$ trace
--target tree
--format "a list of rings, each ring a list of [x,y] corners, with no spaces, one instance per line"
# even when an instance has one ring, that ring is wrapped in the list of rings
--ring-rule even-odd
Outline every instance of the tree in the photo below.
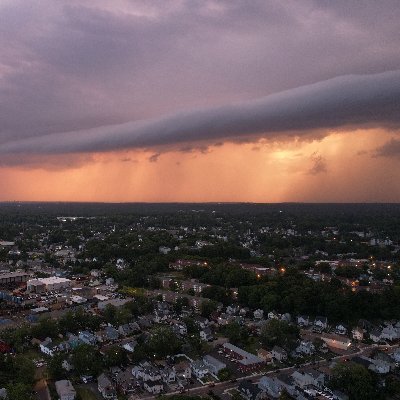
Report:
[[[272,347],[276,345],[290,349],[293,348],[299,336],[299,331],[298,327],[287,323],[287,322],[276,319],[272,319],[267,322],[263,327],[261,331],[260,339],[264,346]]]
[[[286,390],[283,390],[279,397],[279,400],[293,400],[293,397],[290,395],[289,394]]]
[[[223,335],[227,337],[231,343],[235,344],[236,345],[241,345],[247,342],[249,337],[249,333],[247,327],[243,326],[236,322],[231,322],[223,327],[221,330]]]
[[[6,389],[7,391],[7,400],[33,400],[33,396],[31,392],[30,386],[23,383],[17,382],[19,383],[11,384],[7,385]]]
[[[91,375],[95,375],[101,370],[102,366],[102,361],[98,352],[93,347],[89,345],[83,344],[74,349],[72,355],[72,363],[76,370],[79,375],[84,375],[86,374]]]
[[[231,375],[232,375],[230,370],[228,368],[224,368],[220,370],[217,375],[219,380],[221,381],[225,381],[229,379],[230,379]]]
[[[67,378],[66,377],[66,371],[62,366],[64,360],[64,356],[60,353],[56,353],[51,359],[49,362],[48,366],[48,370],[52,379],[55,381],[59,380]]]
[[[171,328],[167,326],[158,326],[151,331],[150,337],[146,345],[148,354],[158,358],[165,358],[166,356],[175,354],[179,350],[181,346],[181,342],[173,332]]]
[[[218,306],[218,303],[212,300],[202,301],[200,308],[200,311],[202,316],[208,318],[210,317],[212,313],[216,311]]]
[[[333,375],[330,383],[331,387],[337,389],[345,391],[349,396],[350,400],[377,400],[382,398],[381,393],[377,392],[376,383],[371,373],[363,366],[355,363],[349,362],[351,363],[339,363],[333,368],[332,373]]]
[[[120,347],[116,346],[112,346],[106,350],[103,361],[104,361],[104,365],[109,368],[109,367],[121,365],[125,364],[127,361],[127,356],[126,354]]]

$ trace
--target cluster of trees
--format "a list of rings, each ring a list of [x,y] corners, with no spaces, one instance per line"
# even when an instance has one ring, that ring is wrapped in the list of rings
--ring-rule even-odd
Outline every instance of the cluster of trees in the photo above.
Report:
[[[29,400],[33,399],[32,388],[34,382],[35,368],[33,363],[29,358],[22,355],[14,356],[0,354],[0,387],[5,387],[7,391],[8,400]]]
[[[354,293],[348,287],[343,287],[338,279],[333,279],[329,282],[316,282],[308,278],[294,269],[288,269],[286,273],[273,279],[261,285],[241,286],[238,291],[238,299],[241,304],[253,308],[260,308],[268,312],[272,310],[283,313],[288,312],[294,315],[303,314],[312,316],[321,315],[327,316],[330,321],[335,322],[343,321],[351,325],[361,318],[370,320],[389,319],[400,319],[400,288],[395,286],[381,293],[377,294],[363,291]]]
[[[87,312],[81,307],[67,312],[57,320],[47,317],[41,317],[36,324],[30,325],[24,325],[16,329],[5,330],[1,331],[0,337],[18,351],[22,353],[29,345],[29,339],[36,338],[43,340],[47,337],[56,338],[61,334],[68,332],[75,333],[82,330],[89,330],[94,331],[98,330],[103,322],[118,325],[127,323],[132,321],[135,316],[141,315],[153,311],[154,307],[152,300],[138,296],[134,302],[129,302],[119,308],[109,305],[105,309],[101,316],[92,314]]]
[[[184,273],[189,278],[195,278],[205,283],[225,288],[229,288],[256,284],[258,281],[255,273],[242,269],[239,265],[223,263],[212,265],[212,267],[206,268],[202,266],[190,266],[185,268]]]
[[[300,332],[298,327],[281,320],[273,319],[267,322],[262,328],[260,336],[260,340],[263,345],[271,348],[276,345],[282,347],[286,349],[294,349],[298,340],[300,336]]]

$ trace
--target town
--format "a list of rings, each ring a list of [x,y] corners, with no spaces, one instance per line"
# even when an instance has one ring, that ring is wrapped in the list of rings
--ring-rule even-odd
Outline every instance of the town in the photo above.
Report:
[[[103,399],[198,398],[261,400],[266,399],[325,399],[330,400],[395,399],[400,397],[400,205],[220,204],[125,204],[2,203],[0,207],[0,399],[80,400]]]

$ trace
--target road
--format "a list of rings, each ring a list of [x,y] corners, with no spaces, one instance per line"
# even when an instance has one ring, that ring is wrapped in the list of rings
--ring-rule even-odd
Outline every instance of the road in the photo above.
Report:
[[[271,371],[253,375],[249,375],[244,377],[238,378],[236,383],[228,381],[215,383],[214,387],[204,386],[187,389],[186,394],[204,396],[211,390],[216,394],[220,396],[229,389],[235,388],[240,381],[245,380],[256,381],[263,376],[267,376],[276,374],[276,371]],[[389,346],[382,346],[375,344],[361,348],[357,351],[350,354],[341,355],[333,357],[329,361],[327,360],[319,361],[315,363],[311,362],[301,364],[297,367],[292,366],[279,369],[279,373],[285,372],[289,374],[302,367],[313,366],[319,367],[330,364],[333,361],[338,361],[358,356],[366,355],[371,350],[379,348],[395,348],[399,345]],[[149,396],[145,397],[141,397],[141,400],[147,400],[154,399],[156,396]],[[179,392],[171,392],[166,395],[170,395],[179,394]]]
[[[40,379],[36,384],[34,388],[37,394],[37,398],[40,400],[51,400],[51,398],[49,390],[47,385],[47,381],[44,379]]]

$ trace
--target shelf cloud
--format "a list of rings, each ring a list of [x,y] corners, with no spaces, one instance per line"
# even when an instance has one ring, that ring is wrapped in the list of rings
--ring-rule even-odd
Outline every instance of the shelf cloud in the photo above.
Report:
[[[171,147],[200,142],[233,141],[256,137],[270,139],[278,139],[288,135],[301,137],[315,131],[353,127],[387,127],[397,129],[400,124],[400,70],[375,74],[342,76],[270,95],[259,99],[218,107],[198,109],[180,112],[154,119],[135,121],[83,130],[49,134],[18,140],[3,142],[0,148],[0,154],[54,154],[92,152],[104,152],[123,149]]]

